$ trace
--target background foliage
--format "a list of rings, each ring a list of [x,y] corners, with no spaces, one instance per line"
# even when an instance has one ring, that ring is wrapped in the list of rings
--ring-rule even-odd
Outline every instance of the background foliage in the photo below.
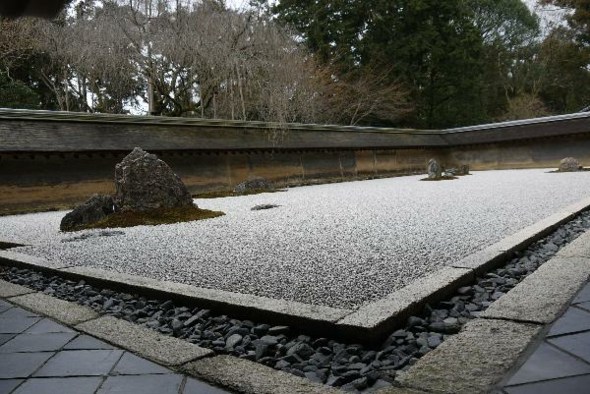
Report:
[[[115,113],[146,112],[157,115],[285,122],[324,123],[439,128],[578,111],[590,104],[589,46],[590,42],[590,0],[540,0],[544,4],[567,8],[567,23],[541,28],[538,17],[520,0],[312,0],[283,0],[271,4],[264,0],[252,0],[249,8],[242,10],[229,9],[223,0],[88,0],[72,2],[60,17],[53,21],[29,19],[10,20],[0,19],[0,107]]]

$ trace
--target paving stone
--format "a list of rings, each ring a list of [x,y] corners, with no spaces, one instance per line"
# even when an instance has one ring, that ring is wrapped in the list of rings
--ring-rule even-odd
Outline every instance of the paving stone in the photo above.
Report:
[[[10,392],[25,380],[21,379],[9,379],[7,380],[0,380],[0,393],[4,394],[7,393],[12,393]]]
[[[426,391],[461,394],[470,394],[488,392],[492,385],[496,384],[507,372],[525,350],[529,342],[534,339],[540,328],[536,325],[496,320],[477,319],[466,324],[460,333],[449,338],[436,349],[421,358],[418,362],[405,372],[399,373],[398,380],[402,385]]]
[[[50,358],[55,354],[53,353],[13,353],[0,356],[0,378],[4,379],[21,378],[26,378],[34,372],[46,362]]]
[[[59,352],[38,371],[33,375],[36,377],[54,377],[77,376],[88,376],[107,375],[122,356],[123,350],[73,350]]]
[[[575,303],[579,303],[590,302],[590,284],[586,284],[584,287],[576,297],[573,302],[575,305]]]
[[[106,350],[115,349],[115,347],[107,343],[86,335],[80,335],[73,340],[64,347],[64,350]]]
[[[104,379],[101,377],[71,377],[69,378],[34,378],[26,381],[12,394],[94,394]]]
[[[33,312],[20,308],[11,308],[0,315],[0,319],[5,319],[35,317],[40,317],[39,315]]]
[[[76,328],[89,334],[108,341],[142,356],[156,361],[166,365],[177,365],[185,363],[189,361],[208,356],[213,354],[212,350],[205,349],[198,346],[176,338],[165,336],[149,329],[141,327],[129,322],[109,316],[102,317],[76,326]]]
[[[188,378],[183,391],[182,394],[229,394],[229,392],[219,388],[215,387],[203,382],[190,378]]]
[[[564,248],[557,253],[557,256],[562,257],[583,257],[590,258],[590,232],[587,231],[571,242]]]
[[[37,323],[25,331],[25,333],[30,334],[53,333],[71,333],[75,332],[75,331],[63,325],[57,323],[49,319],[46,318],[41,320]]]
[[[590,312],[585,311],[575,307],[570,307],[553,325],[548,333],[548,337],[552,337],[560,335],[569,334],[583,331],[590,330]]]
[[[590,375],[584,375],[582,376],[578,376],[533,383],[523,385],[503,388],[507,394],[576,394],[588,393],[590,390]]]
[[[74,338],[78,334],[74,333],[47,333],[43,334],[20,334],[0,347],[0,353],[32,352],[36,352],[57,351]]]
[[[178,394],[182,381],[185,378],[181,375],[141,375],[139,376],[114,376],[108,377],[96,394],[118,394],[122,393],[129,394]]]
[[[0,314],[1,314],[7,310],[12,308],[13,306],[13,305],[2,300],[0,300]]]
[[[543,380],[547,380],[582,374],[590,374],[590,365],[586,364],[579,360],[543,342],[513,376],[508,381],[507,386],[528,383]]]
[[[230,356],[219,356],[208,358],[186,364],[182,368],[191,375],[202,378],[215,384],[246,394],[308,394],[339,393],[336,389],[321,385],[288,373],[276,370],[258,363]]]
[[[173,372],[159,365],[134,355],[128,352],[125,352],[122,357],[113,370],[113,374],[124,375],[156,374],[168,374]]]
[[[43,314],[67,325],[75,325],[88,320],[98,317],[98,314],[89,308],[40,293],[34,293],[12,298],[11,301],[18,305]]]
[[[550,343],[572,354],[573,354],[589,363],[590,363],[590,331],[581,333],[563,336],[554,338],[549,340]]]
[[[10,340],[15,337],[16,334],[0,334],[0,345],[2,345]]]
[[[27,294],[36,292],[34,290],[2,280],[0,280],[0,298],[7,298]]]
[[[571,258],[554,258],[548,261],[527,277],[517,286],[492,304],[481,316],[489,318],[532,322],[542,324],[552,323],[561,314],[564,305],[567,305],[587,280],[590,273],[590,259],[577,257]]]
[[[41,318],[25,317],[20,317],[22,318],[2,319],[0,317],[0,334],[9,334],[13,333],[17,334],[22,332],[26,330],[32,326],[36,323],[41,320]]]
[[[590,312],[590,302],[585,302],[581,303],[575,304],[575,306],[586,311]]]

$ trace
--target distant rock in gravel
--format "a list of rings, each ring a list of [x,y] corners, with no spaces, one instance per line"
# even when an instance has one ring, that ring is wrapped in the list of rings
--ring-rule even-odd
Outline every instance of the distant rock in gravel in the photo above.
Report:
[[[560,161],[560,163],[558,171],[561,172],[573,172],[582,170],[583,168],[580,164],[578,160],[572,157],[566,157]]]
[[[237,185],[234,189],[234,193],[239,194],[243,194],[251,192],[268,191],[274,190],[273,184],[264,178],[260,177],[252,177],[247,180]]]
[[[165,162],[157,158],[157,156],[144,151],[137,147],[115,167],[115,181],[116,193],[114,199],[120,211],[144,211],[161,208],[175,208],[193,206],[192,196],[182,181]]]
[[[114,202],[112,197],[108,196],[95,194],[83,204],[77,207],[71,212],[65,215],[61,222],[60,227],[60,231],[73,231],[91,223],[98,222],[114,212]]]
[[[428,179],[440,179],[442,175],[442,169],[439,163],[434,159],[430,159],[428,163],[427,171],[428,173]]]
[[[253,211],[264,210],[266,210],[271,209],[279,207],[279,205],[271,204],[259,204],[261,205],[257,205],[250,209]]]

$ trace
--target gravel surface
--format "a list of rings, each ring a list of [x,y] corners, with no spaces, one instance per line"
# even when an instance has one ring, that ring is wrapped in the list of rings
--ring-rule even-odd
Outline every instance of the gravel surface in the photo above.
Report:
[[[0,240],[32,245],[16,251],[70,264],[84,265],[218,289],[335,307],[352,308],[381,297],[445,265],[452,263],[558,211],[590,195],[590,172],[551,174],[544,170],[481,171],[454,181],[418,182],[424,176],[416,176],[295,188],[285,192],[195,201],[201,208],[225,211],[226,216],[206,221],[149,227],[139,227],[104,233],[99,230],[62,234],[58,230],[63,212],[0,217]],[[251,211],[253,207],[264,204],[279,205],[273,209]]]
[[[91,307],[98,312],[115,316],[158,331],[163,334],[174,336],[213,350],[218,353],[244,358],[327,385],[338,387],[351,392],[373,392],[393,384],[398,371],[406,369],[461,329],[466,322],[477,317],[493,303],[552,257],[562,248],[590,227],[590,212],[586,211],[521,252],[514,253],[504,266],[490,271],[468,286],[459,288],[454,295],[438,303],[426,306],[421,314],[408,319],[404,328],[391,333],[383,343],[371,348],[356,344],[342,343],[332,339],[298,335],[295,327],[273,326],[259,322],[235,319],[200,307],[181,305],[170,300],[149,299],[139,296],[91,286],[82,281],[77,282],[25,269],[0,267],[0,278],[41,291],[47,294]]]

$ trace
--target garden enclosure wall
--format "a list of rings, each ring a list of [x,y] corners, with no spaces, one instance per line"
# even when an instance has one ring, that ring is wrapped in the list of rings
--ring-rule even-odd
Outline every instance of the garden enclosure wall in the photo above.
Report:
[[[114,166],[136,146],[156,154],[170,165],[194,195],[229,191],[237,184],[253,176],[265,177],[282,187],[420,173],[424,173],[429,158],[436,158],[447,168],[467,163],[472,170],[523,168],[556,168],[563,157],[574,156],[584,164],[590,163],[590,114],[584,113],[444,130],[420,130],[291,124],[284,126],[266,123],[118,115],[107,115],[0,109],[0,215],[54,209],[68,208],[87,199],[92,193],[113,193]]]

